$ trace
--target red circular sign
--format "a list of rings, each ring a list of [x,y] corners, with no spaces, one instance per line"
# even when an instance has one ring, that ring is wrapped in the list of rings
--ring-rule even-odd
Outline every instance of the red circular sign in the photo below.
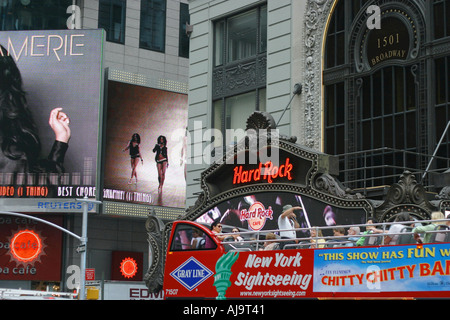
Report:
[[[138,268],[137,263],[133,258],[128,257],[124,259],[123,259],[120,265],[120,270],[122,274],[125,278],[131,278],[135,276]]]
[[[27,263],[31,262],[37,259],[42,251],[43,246],[41,237],[38,234],[31,230],[26,229],[18,232],[12,236],[10,244],[10,251],[12,255],[16,260]]]

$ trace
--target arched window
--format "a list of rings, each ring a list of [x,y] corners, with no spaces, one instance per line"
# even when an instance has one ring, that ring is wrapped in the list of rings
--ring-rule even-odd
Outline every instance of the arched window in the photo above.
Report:
[[[450,1],[407,1],[337,0],[330,18],[325,37],[324,68],[323,74],[324,94],[324,144],[326,153],[339,155],[341,174],[340,179],[346,186],[354,189],[388,185],[397,181],[400,174],[407,170],[417,174],[419,183],[425,170],[450,118],[449,68],[450,64],[450,20],[446,12],[450,13]],[[448,133],[431,165],[432,170],[449,168],[450,136]],[[375,28],[366,22],[372,18],[379,18],[381,29]],[[375,4],[380,10],[380,16],[376,17],[368,7]],[[431,21],[430,30],[426,30],[426,21]],[[434,175],[429,173],[426,180]]]

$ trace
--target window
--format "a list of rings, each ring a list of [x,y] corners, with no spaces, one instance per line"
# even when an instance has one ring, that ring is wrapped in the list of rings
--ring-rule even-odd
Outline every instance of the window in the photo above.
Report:
[[[434,62],[435,68],[435,81],[436,85],[435,90],[435,120],[434,118],[435,128],[436,144],[442,136],[450,119],[450,54],[449,56],[436,59]],[[445,136],[440,147],[437,151],[437,157],[449,157],[450,153],[450,129]],[[435,159],[437,168],[444,167],[448,167],[448,163],[440,158]]]
[[[42,30],[67,29],[67,20],[71,15],[65,12],[69,6],[72,5],[72,0],[48,1],[24,1],[0,0],[0,30],[6,31],[11,30]]]
[[[215,22],[214,37],[215,66],[223,65],[255,56],[266,51],[267,41],[267,7],[264,6],[227,18]]]
[[[446,37],[450,37],[450,0],[434,0],[433,3],[434,28],[434,39],[438,39]]]
[[[140,48],[161,52],[165,52],[165,40],[166,18],[166,0],[142,0],[141,3],[140,35]]]
[[[425,12],[413,1],[401,3],[392,0],[393,8],[382,21],[386,22],[389,17],[395,17],[395,10],[414,21],[414,34],[419,35],[419,44],[429,46],[429,50],[439,52],[439,56],[426,56],[423,49],[419,47],[417,56],[395,61],[385,61],[373,67],[360,68],[355,63],[355,56],[365,49],[359,46],[356,33],[352,33],[361,22],[354,19],[364,16],[366,6],[372,1],[364,0],[339,0],[332,14],[325,39],[323,82],[324,86],[324,144],[326,153],[339,155],[341,174],[339,178],[347,187],[355,189],[387,185],[397,182],[398,178],[404,171],[419,172],[426,169],[430,159],[427,155],[432,154],[450,118],[450,96],[449,87],[450,53],[448,49],[450,38],[450,0],[436,0],[427,2]],[[450,157],[450,134],[448,132],[438,153],[439,159],[434,159],[432,169],[449,168],[446,159]],[[425,21],[431,21],[431,30],[427,33]],[[386,1],[383,9],[388,13],[390,2]],[[365,32],[363,24],[360,32]],[[435,101],[434,107],[429,101]]]
[[[189,56],[189,37],[187,33],[186,32],[186,26],[190,21],[188,4],[182,3],[180,3],[180,16],[179,37],[179,56],[181,57],[188,58]]]
[[[125,22],[126,0],[100,0],[99,5],[99,14],[98,27],[105,29],[106,33],[106,40],[112,42],[124,44],[125,40]]]
[[[214,26],[214,57],[213,80],[213,106],[212,115],[213,127],[223,132],[227,129],[240,129],[245,130],[247,118],[256,110],[266,111],[266,61],[267,39],[267,6],[263,5],[241,13],[215,21]],[[214,146],[219,147],[220,141]]]
[[[200,229],[192,225],[188,224],[178,224],[173,236],[170,251],[186,251],[197,250],[214,249],[218,247],[213,240],[206,234]]]

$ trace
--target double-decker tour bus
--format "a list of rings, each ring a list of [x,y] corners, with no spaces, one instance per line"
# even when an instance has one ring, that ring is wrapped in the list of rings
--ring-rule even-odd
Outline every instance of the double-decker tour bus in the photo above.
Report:
[[[290,136],[274,139],[273,132],[265,130],[264,136],[268,143],[263,145],[258,137],[257,148],[252,147],[252,139],[245,139],[230,152],[203,172],[201,178],[202,193],[194,206],[188,209],[186,215],[178,220],[164,224],[152,214],[146,224],[149,237],[151,264],[145,278],[150,291],[157,292],[162,289],[165,298],[241,299],[270,298],[290,299],[311,298],[323,299],[338,298],[450,298],[450,245],[447,220],[443,218],[450,203],[448,199],[428,201],[424,190],[409,172],[404,173],[397,184],[392,185],[383,200],[373,200],[344,189],[337,179],[338,167],[336,158],[298,146]],[[256,113],[249,118],[247,130],[274,129],[273,120],[266,113]],[[277,159],[263,159],[263,154],[277,155]],[[415,197],[405,196],[413,191]],[[236,162],[241,157],[246,161]],[[252,157],[258,161],[250,163]]]

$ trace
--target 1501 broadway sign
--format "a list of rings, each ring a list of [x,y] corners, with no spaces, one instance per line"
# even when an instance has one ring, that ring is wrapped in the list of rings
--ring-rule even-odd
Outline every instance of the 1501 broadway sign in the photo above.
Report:
[[[383,292],[405,292],[440,291],[450,291],[450,259],[450,249],[449,244],[435,244],[419,246],[395,246],[372,247],[324,250],[316,250],[314,256],[314,292],[362,292],[366,293]]]

